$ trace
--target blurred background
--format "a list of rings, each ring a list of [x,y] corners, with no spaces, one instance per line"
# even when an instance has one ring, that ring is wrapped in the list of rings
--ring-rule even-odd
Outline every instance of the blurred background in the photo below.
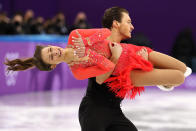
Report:
[[[173,91],[169,92],[160,91],[157,87],[146,87],[146,91],[134,100],[126,100],[122,102],[122,107],[127,117],[138,127],[139,131],[196,131],[196,92],[196,52],[195,48],[196,32],[196,0],[158,0],[131,0],[98,0],[100,1],[85,0],[81,1],[77,0],[39,0],[0,0],[0,95],[0,131],[30,131],[55,130],[59,131],[63,130],[76,131],[80,130],[77,113],[80,102],[85,92],[88,80],[78,81],[73,77],[66,64],[59,64],[56,69],[50,72],[41,72],[36,69],[20,72],[14,72],[6,73],[6,66],[3,64],[6,58],[11,59],[31,57],[34,52],[35,45],[40,44],[50,44],[65,47],[70,32],[74,29],[81,28],[85,29],[94,28],[101,28],[101,20],[104,13],[105,9],[115,6],[126,8],[129,12],[135,28],[132,38],[122,42],[148,46],[155,50],[172,56],[182,61],[193,70],[193,74],[185,79],[184,83]]]

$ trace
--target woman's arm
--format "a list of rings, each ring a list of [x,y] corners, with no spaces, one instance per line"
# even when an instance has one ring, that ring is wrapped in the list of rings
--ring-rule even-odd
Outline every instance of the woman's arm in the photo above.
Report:
[[[86,56],[79,58],[76,54],[75,59],[71,64],[70,62],[69,66],[75,78],[79,80],[85,79],[98,76],[106,73],[114,69],[115,68],[115,64],[108,59],[101,55],[96,53],[96,52],[88,48],[86,48],[87,50]]]
[[[79,38],[78,35],[78,34],[80,35],[82,39],[84,44],[90,46],[91,46],[96,43],[105,39],[111,34],[110,30],[106,28],[102,28],[98,29],[94,28],[96,29],[76,29],[71,32],[68,39],[68,43],[71,44],[74,42],[71,40],[76,40],[78,39],[74,39],[71,37]]]

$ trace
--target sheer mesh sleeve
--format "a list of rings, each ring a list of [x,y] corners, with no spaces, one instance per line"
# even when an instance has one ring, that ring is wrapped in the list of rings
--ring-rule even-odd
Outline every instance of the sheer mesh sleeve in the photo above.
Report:
[[[131,44],[128,45],[133,47],[131,48],[135,51],[133,52],[137,52],[143,48],[146,48],[148,53],[148,54],[154,50],[150,48],[145,46],[139,46]]]
[[[72,36],[77,37],[78,37],[78,34],[77,36],[76,31],[78,31],[82,37],[83,39],[84,44],[87,46],[91,46],[96,43],[105,39],[111,34],[110,30],[106,28],[101,28],[99,29],[79,29],[73,30],[70,34],[69,38],[68,39],[68,43],[72,44],[70,43],[72,43],[72,38],[71,38]]]
[[[104,40],[105,39],[111,34],[109,29],[105,28],[101,28],[103,29],[98,29],[95,34],[92,35],[83,39],[84,43],[87,43],[88,46],[91,46],[96,43]]]
[[[109,60],[103,56],[88,48],[87,47],[87,52],[85,57],[89,58],[85,61],[81,61],[77,62],[72,66],[70,66],[72,72],[75,78],[79,80],[85,79],[98,76],[106,73],[113,69],[115,67],[114,63],[113,63]]]
[[[70,66],[72,72],[75,78],[80,80],[85,79],[107,73],[109,71],[114,68],[115,65],[109,60],[100,53],[99,54],[95,51],[90,49],[89,45],[90,46],[98,42],[103,40],[109,36],[110,32],[109,30],[105,28],[100,28],[102,29],[77,29],[72,31],[68,39],[68,46],[66,47],[77,48],[72,41],[72,36],[77,37],[78,37],[76,31],[78,31],[80,35],[81,35],[86,49],[85,52],[85,56],[83,57],[87,57],[87,60],[83,61],[74,62],[74,66]]]

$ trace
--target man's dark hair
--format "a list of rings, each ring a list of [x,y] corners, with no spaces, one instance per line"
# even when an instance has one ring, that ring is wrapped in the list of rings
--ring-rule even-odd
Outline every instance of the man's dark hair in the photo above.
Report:
[[[103,16],[102,21],[102,26],[105,28],[111,29],[114,19],[115,20],[119,22],[121,22],[122,16],[123,16],[122,14],[123,12],[129,14],[129,13],[126,9],[119,7],[112,7],[107,9],[106,9]]]

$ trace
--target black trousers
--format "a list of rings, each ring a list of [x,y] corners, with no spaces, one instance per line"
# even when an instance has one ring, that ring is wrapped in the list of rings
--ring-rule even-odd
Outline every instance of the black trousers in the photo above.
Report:
[[[120,105],[115,105],[115,103],[107,103],[97,102],[96,100],[89,98],[84,97],[80,105],[79,112],[79,121],[81,126],[81,130],[84,131],[138,131],[134,124],[129,120],[125,117],[121,110]]]

